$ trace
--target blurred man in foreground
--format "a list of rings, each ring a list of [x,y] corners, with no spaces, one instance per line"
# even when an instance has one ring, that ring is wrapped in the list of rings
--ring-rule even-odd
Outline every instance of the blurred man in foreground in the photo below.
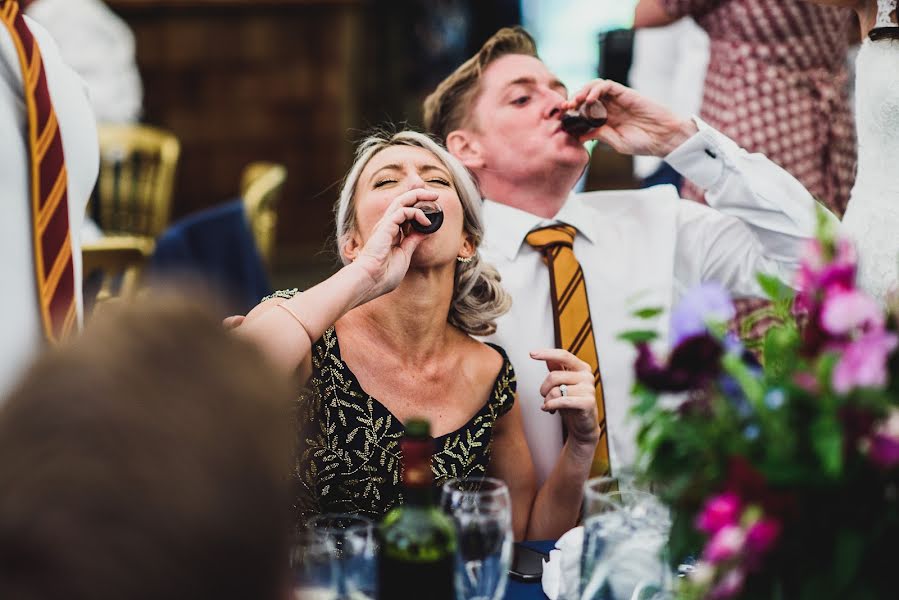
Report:
[[[78,338],[42,355],[0,410],[0,598],[7,600],[287,600],[290,590],[287,569],[287,512],[286,475],[289,463],[290,390],[253,348],[229,334],[207,316],[207,308],[168,298],[151,298],[133,306],[105,307]]]

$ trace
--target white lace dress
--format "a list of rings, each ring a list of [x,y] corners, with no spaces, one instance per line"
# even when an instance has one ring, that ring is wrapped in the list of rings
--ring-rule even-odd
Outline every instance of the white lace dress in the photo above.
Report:
[[[843,231],[855,242],[859,255],[859,280],[861,287],[882,301],[890,290],[899,286],[899,40],[883,39],[876,41],[865,39],[857,57],[856,72],[856,116],[858,135],[858,174],[843,221]],[[879,0],[877,27],[896,27],[889,16],[896,8],[898,0]]]

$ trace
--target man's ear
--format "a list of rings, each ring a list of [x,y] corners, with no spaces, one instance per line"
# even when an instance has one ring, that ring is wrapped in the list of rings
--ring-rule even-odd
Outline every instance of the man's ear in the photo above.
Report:
[[[479,143],[469,131],[462,129],[451,131],[447,136],[446,141],[446,146],[450,153],[460,160],[464,166],[471,170],[481,168],[485,165],[484,164],[482,149]]]

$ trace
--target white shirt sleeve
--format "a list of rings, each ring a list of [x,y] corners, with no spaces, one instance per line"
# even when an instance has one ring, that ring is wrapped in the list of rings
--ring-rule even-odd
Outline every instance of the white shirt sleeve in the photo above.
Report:
[[[825,210],[795,178],[761,154],[748,153],[731,140],[695,117],[699,132],[664,158],[667,162],[687,178],[706,190],[707,206],[683,200],[678,212],[678,236],[675,275],[676,285],[687,288],[703,281],[715,280],[722,283],[736,296],[754,296],[760,293],[755,273],[761,272],[779,277],[787,283],[792,283],[805,240],[815,236],[818,210],[825,211],[827,219],[837,222],[837,218]]]
[[[135,122],[141,115],[143,94],[142,85],[135,58],[135,38],[128,25],[100,0],[38,0],[29,6],[27,14],[47,30],[55,40],[66,63],[84,79],[88,86],[91,102],[98,121],[106,123]]]

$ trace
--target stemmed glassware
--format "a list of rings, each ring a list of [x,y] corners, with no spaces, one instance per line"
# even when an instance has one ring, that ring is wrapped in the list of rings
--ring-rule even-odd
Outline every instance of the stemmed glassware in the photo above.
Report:
[[[303,600],[360,600],[377,598],[377,545],[374,522],[364,516],[345,514],[322,514],[310,518],[304,530],[298,534],[291,549],[290,560],[297,597]]]
[[[648,598],[665,589],[669,578],[663,554],[670,527],[670,517],[667,510],[655,496],[611,478],[596,478],[585,483],[584,508],[584,539],[581,560],[581,574],[580,597],[614,600],[630,600],[634,598]]]
[[[455,583],[457,600],[497,600],[503,597],[507,582],[512,553],[513,534],[511,501],[508,489],[502,481],[487,477],[474,477],[449,480],[442,487],[441,506],[452,518],[456,525],[457,537],[457,549]]]

